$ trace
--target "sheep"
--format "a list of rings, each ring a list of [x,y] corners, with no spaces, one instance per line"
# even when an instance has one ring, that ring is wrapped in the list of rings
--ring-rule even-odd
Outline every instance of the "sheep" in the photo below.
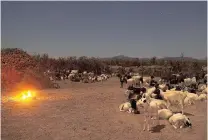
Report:
[[[145,81],[146,82],[143,82],[141,86],[146,88],[150,87],[150,84],[149,83]]]
[[[159,119],[168,120],[171,125],[176,129],[180,128],[184,128],[186,126],[191,127],[192,125],[189,118],[184,115],[180,113],[173,114],[173,112],[167,109],[162,109],[158,110],[158,117]]]
[[[163,79],[159,79],[158,83],[161,85],[164,84],[164,80]]]
[[[136,85],[136,83],[135,79],[131,78],[129,79],[127,79],[127,87],[131,86]]]
[[[201,92],[205,90],[207,86],[206,84],[199,84],[198,87],[198,91]]]
[[[158,110],[158,118],[164,120],[168,120],[173,114],[173,112],[167,109],[162,109]]]
[[[176,91],[176,88],[172,88],[172,89],[169,90],[171,91]],[[166,91],[168,91],[167,89]]]
[[[99,76],[97,76],[97,81],[100,82],[100,81],[103,82],[103,77]]]
[[[53,77],[51,76],[49,77],[50,81],[54,81]]]
[[[186,126],[190,127],[191,129],[192,125],[192,124],[189,118],[186,116],[180,113],[177,113],[173,115],[169,118],[169,123],[176,129],[180,128],[184,128]]]
[[[124,102],[126,103],[122,103],[119,107],[119,110],[122,111],[130,111],[128,110],[132,107],[131,106],[130,102]]]
[[[64,78],[65,77],[61,76],[61,80],[64,80]]]
[[[202,101],[207,100],[207,94],[200,94],[198,98],[198,100]]]
[[[207,94],[208,92],[208,87],[206,87],[202,92],[203,94]]]
[[[156,99],[152,98],[149,96],[147,96],[143,94],[142,98],[140,100],[139,99],[137,104],[141,106],[144,102],[146,100],[148,104],[149,104],[151,108],[166,109],[167,109],[167,102],[163,100]]]
[[[94,82],[95,82],[96,78],[97,77],[90,76],[88,77],[89,81]]]
[[[140,84],[140,80],[141,76],[137,75],[139,76],[134,76],[131,78],[127,80],[128,86],[129,84],[133,85]],[[130,81],[130,79],[131,79],[131,80]],[[128,80],[129,80],[129,81],[128,82]]]
[[[184,93],[185,94],[188,96],[184,99],[184,104],[186,105],[190,105],[195,104],[195,101],[197,101],[199,97],[198,96],[197,94],[187,92],[186,90]]]
[[[107,76],[108,75],[102,74],[101,73],[100,78],[101,76],[103,81],[108,79]]]
[[[163,96],[164,99],[167,103],[167,107],[169,110],[171,105],[176,105],[176,102],[178,105],[178,102],[181,106],[181,110],[183,115],[184,113],[184,101],[187,96],[187,94],[182,93],[184,92],[178,91],[170,91],[166,92]]]
[[[85,71],[84,70],[83,75],[87,75],[87,71]]]
[[[150,96],[148,97],[156,98],[157,94],[154,93],[156,89],[156,87],[154,87],[147,89],[147,92],[145,94],[145,96]],[[159,90],[160,93],[159,93],[163,99],[163,91],[160,89],[159,88],[160,92]]]
[[[150,96],[150,98],[153,92],[154,92],[156,88],[154,87],[147,89],[147,93],[146,91],[145,96]]]
[[[137,106],[137,101],[134,99],[129,102],[122,103],[119,107],[119,110],[122,112],[126,112],[127,111],[129,113],[138,113],[139,112]]]
[[[77,74],[78,72],[78,70],[71,70],[71,74]]]
[[[168,88],[169,87],[165,84],[161,84],[160,86],[159,84],[159,88],[163,91],[166,91]]]
[[[69,79],[71,80],[75,77],[75,73],[70,73],[68,76]]]
[[[142,89],[142,87],[138,88],[132,87],[134,86],[129,86],[125,92],[125,95],[129,97],[130,96],[134,95],[138,95],[138,98],[140,95],[140,98],[142,94],[146,92],[146,88],[143,87]]]
[[[194,99],[190,98],[191,97],[186,97],[184,100],[184,106],[195,104],[195,103]]]
[[[192,84],[196,84],[197,82],[196,81],[196,77],[192,77],[194,78],[188,78],[184,79],[184,82],[185,86],[190,86]]]
[[[151,79],[150,77],[144,77],[143,80],[144,84],[146,81],[146,83],[150,83]]]

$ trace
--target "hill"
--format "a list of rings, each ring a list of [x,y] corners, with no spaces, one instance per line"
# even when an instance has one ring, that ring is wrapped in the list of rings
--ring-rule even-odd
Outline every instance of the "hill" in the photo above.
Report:
[[[104,59],[118,59],[125,60],[136,59],[136,57],[131,57],[123,55],[117,55],[119,56],[115,56],[106,58],[101,58]],[[165,57],[161,58],[157,58],[157,59],[162,60],[173,60],[174,61],[181,60],[181,57]],[[198,59],[191,57],[183,57],[183,60],[187,61],[200,60],[206,60],[207,58],[202,59]],[[143,61],[148,60],[152,58],[141,58],[137,57],[141,60],[145,60]]]

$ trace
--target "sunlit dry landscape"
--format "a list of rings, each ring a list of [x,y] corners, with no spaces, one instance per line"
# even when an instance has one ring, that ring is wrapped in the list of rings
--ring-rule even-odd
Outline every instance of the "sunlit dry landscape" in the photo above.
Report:
[[[95,140],[100,139],[107,140],[116,139],[123,140],[127,139],[138,140],[144,140],[150,139],[159,140],[184,139],[195,140],[193,139],[206,140],[207,132],[206,102],[200,102],[193,106],[189,106],[184,113],[187,113],[193,124],[192,129],[187,128],[183,130],[176,130],[164,120],[161,121],[161,125],[155,127],[152,133],[146,131],[142,131],[143,119],[143,114],[137,114],[134,115],[122,112],[119,112],[118,106],[126,100],[124,96],[124,89],[119,88],[119,82],[117,78],[113,78],[103,83],[84,84],[67,82],[66,84],[61,83],[64,88],[53,90],[43,90],[41,95],[46,97],[38,100],[34,100],[30,105],[23,105],[19,103],[3,103],[2,110],[2,139],[8,140],[9,139],[24,140],[28,139],[33,140],[37,139],[42,140],[48,140],[55,139],[53,140],[76,139],[87,139]],[[51,98],[50,101],[47,97]]]
[[[208,97],[207,76],[207,1],[175,2],[145,2],[141,1],[129,2],[92,2],[58,1],[22,2],[2,1],[1,6],[2,19],[1,26],[1,129],[1,140],[8,140],[138,140],[207,140],[207,101]]]

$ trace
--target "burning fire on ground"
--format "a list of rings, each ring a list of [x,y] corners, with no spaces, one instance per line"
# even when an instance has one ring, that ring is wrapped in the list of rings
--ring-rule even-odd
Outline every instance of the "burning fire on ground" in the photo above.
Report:
[[[36,98],[36,96],[35,91],[25,90],[27,91],[24,91],[20,92],[20,94],[16,96],[12,97],[11,96],[9,100],[23,102],[30,101],[35,98]]]
[[[35,99],[36,100],[45,100],[52,101],[63,100],[67,100],[71,99],[71,96],[67,95],[60,94],[58,95],[51,95],[45,94],[43,91],[42,95],[37,94],[35,90],[27,90],[20,92],[16,92],[19,93],[15,96],[3,96],[2,99],[2,103],[6,103],[11,101],[12,102],[30,103],[31,102]]]

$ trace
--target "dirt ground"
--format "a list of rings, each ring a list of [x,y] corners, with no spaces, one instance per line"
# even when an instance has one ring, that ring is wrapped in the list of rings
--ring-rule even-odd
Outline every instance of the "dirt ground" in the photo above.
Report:
[[[185,112],[191,120],[193,127],[179,130],[175,130],[167,121],[160,121],[161,125],[153,127],[152,133],[144,131],[142,131],[143,121],[143,114],[130,114],[122,112],[119,112],[118,106],[122,103],[126,101],[124,94],[124,89],[120,88],[119,81],[117,78],[112,78],[102,83],[93,83],[85,84],[83,83],[61,82],[61,89],[40,91],[37,99],[32,102],[23,104],[24,103],[2,102],[2,115],[1,119],[2,123],[1,128],[2,140],[100,140],[168,140],[207,140],[207,107],[206,102],[200,102],[195,105],[185,108]]]

